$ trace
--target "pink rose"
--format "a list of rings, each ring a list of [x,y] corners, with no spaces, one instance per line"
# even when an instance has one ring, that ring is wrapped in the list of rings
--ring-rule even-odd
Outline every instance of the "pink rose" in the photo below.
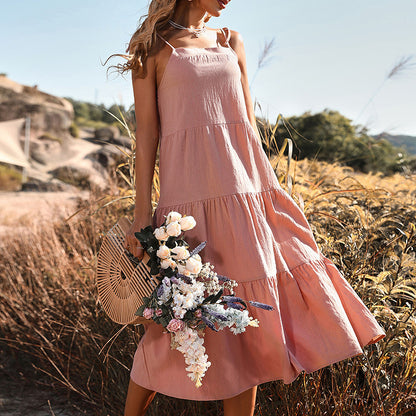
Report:
[[[154,311],[152,308],[145,308],[143,312],[143,317],[146,319],[151,319],[153,317]]]
[[[161,316],[163,312],[162,309],[159,308],[155,310],[155,313],[157,317],[160,317]]]
[[[184,322],[181,320],[175,319],[171,319],[171,320],[167,326],[166,329],[171,332],[177,332],[183,329],[184,327]]]

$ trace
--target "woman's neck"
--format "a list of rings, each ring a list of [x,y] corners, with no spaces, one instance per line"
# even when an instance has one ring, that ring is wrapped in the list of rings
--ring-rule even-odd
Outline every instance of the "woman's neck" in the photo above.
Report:
[[[204,26],[204,21],[206,14],[206,12],[200,8],[194,5],[193,2],[183,1],[178,3],[173,16],[171,20],[183,26],[194,29],[201,28]]]

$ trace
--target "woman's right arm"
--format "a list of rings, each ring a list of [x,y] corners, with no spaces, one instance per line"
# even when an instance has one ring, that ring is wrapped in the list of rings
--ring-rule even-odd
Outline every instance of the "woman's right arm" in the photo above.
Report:
[[[149,56],[146,61],[147,69],[147,73],[145,78],[137,78],[132,70],[132,82],[134,97],[136,124],[135,181],[136,183],[136,194],[134,214],[134,221],[130,229],[126,235],[125,247],[135,256],[140,260],[143,258],[143,250],[134,233],[151,224],[152,218],[152,206],[151,202],[152,192],[152,183],[155,165],[157,149],[159,141],[159,122],[157,105],[156,84],[156,64],[154,56]]]

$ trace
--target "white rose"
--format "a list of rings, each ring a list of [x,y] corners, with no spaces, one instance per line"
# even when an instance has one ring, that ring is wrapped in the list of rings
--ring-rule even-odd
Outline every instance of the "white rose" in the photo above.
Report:
[[[188,258],[190,254],[186,247],[182,246],[175,246],[171,251],[176,257],[176,259],[180,259],[179,260]]]
[[[197,259],[199,261],[201,261],[202,260],[199,254],[197,253],[192,256]]]
[[[190,310],[188,309],[192,308],[193,304],[193,300],[188,298],[185,298],[184,303],[183,301],[183,306],[184,308]]]
[[[179,213],[175,211],[170,211],[167,216],[166,219],[166,224],[168,224],[175,221],[179,221],[181,219],[182,215]]]
[[[186,269],[185,265],[179,264],[177,265],[178,271],[179,273],[184,274],[184,272]]]
[[[164,258],[166,259],[162,259],[160,264],[161,268],[166,269],[169,267],[172,267],[170,268],[175,269],[176,265],[176,262],[169,258]]]
[[[166,227],[166,231],[169,236],[179,236],[181,233],[181,227],[178,221],[172,221],[174,222],[170,222]]]
[[[156,239],[161,240],[167,240],[167,239],[169,236],[166,231],[165,227],[161,226],[163,227],[156,228],[153,233],[155,235]]]
[[[194,274],[198,274],[200,271],[202,266],[201,262],[192,256],[186,260],[186,269],[192,273]]]
[[[174,271],[176,267],[177,269],[177,264],[172,258],[170,259],[169,259],[171,263],[170,262],[170,266]]]
[[[163,244],[161,245],[160,245],[156,253],[159,258],[165,259],[169,257],[170,257],[170,248],[164,244]]]
[[[183,231],[185,231],[194,228],[196,224],[196,222],[193,216],[183,216],[179,221],[181,227]]]

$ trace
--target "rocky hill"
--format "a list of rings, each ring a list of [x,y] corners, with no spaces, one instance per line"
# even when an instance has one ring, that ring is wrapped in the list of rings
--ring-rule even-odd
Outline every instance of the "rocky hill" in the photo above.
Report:
[[[30,116],[31,120],[31,132],[33,138],[38,138],[46,133],[62,139],[70,137],[69,130],[74,117],[74,112],[72,104],[66,99],[54,96],[39,90],[36,86],[26,86],[18,83],[10,79],[3,75],[0,75],[0,121],[6,121],[24,117]]]
[[[404,135],[394,135],[387,133],[383,133],[376,135],[372,136],[377,139],[385,139],[387,140],[395,146],[398,147],[404,147],[406,151],[410,153],[411,154],[416,155],[416,136]]]
[[[29,157],[30,167],[27,172],[29,180],[24,184],[23,189],[30,190],[69,190],[72,185],[86,189],[94,186],[105,188],[108,183],[109,168],[113,165],[120,151],[114,144],[128,146],[131,140],[120,136],[118,129],[112,126],[99,129],[81,129],[77,138],[71,136],[71,129],[74,119],[74,110],[70,101],[39,90],[37,86],[28,86],[17,83],[4,75],[0,75],[0,122],[30,117],[30,134]],[[24,141],[24,126],[20,138],[22,149]],[[5,139],[0,136],[0,147]]]

